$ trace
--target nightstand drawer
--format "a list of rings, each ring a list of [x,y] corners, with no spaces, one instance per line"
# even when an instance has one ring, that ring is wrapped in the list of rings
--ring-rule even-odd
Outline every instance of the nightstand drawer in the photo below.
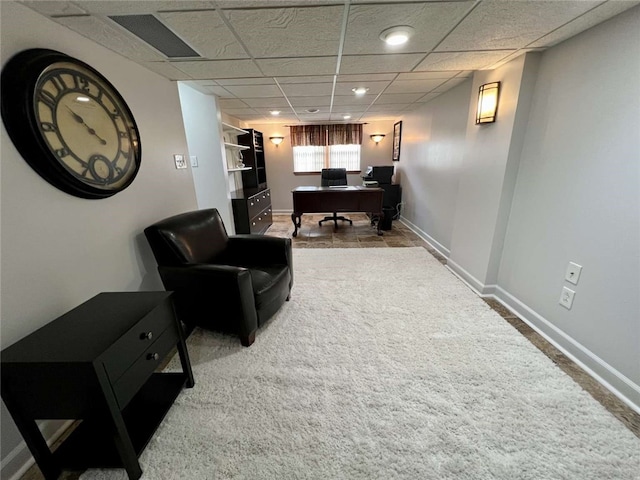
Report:
[[[119,379],[112,387],[120,408],[123,409],[144,383],[158,367],[162,361],[176,344],[179,338],[175,324],[165,330],[144,352]]]
[[[266,208],[271,205],[270,189],[267,189],[259,193],[248,198],[247,201],[248,216],[250,219],[256,216]]]
[[[106,371],[112,383],[116,382],[123,374],[150,345],[171,325],[175,325],[173,306],[171,299],[166,299],[143,317],[116,342],[106,351],[103,360]]]

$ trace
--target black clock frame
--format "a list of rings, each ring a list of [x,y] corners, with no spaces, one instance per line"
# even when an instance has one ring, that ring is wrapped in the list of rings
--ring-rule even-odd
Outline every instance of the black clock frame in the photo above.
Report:
[[[127,104],[117,90],[105,77],[92,67],[81,61],[63,53],[48,49],[30,49],[18,53],[9,60],[3,69],[0,78],[0,111],[7,133],[24,159],[38,174],[53,186],[71,195],[88,199],[100,199],[109,197],[127,188],[134,180],[139,170],[141,161],[141,146],[139,132],[132,113]],[[46,68],[57,62],[69,62],[85,68],[96,76],[118,96],[123,110],[131,121],[131,127],[135,132],[138,143],[134,148],[134,171],[129,179],[120,186],[107,189],[92,186],[75,177],[63,166],[49,148],[40,131],[34,106],[35,98],[34,94],[39,77]]]

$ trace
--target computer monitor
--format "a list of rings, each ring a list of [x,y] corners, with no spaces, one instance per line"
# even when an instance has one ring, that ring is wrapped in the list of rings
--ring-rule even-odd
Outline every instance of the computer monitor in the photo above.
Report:
[[[394,173],[394,166],[368,166],[363,177],[364,180],[371,180],[376,181],[380,184],[392,184],[392,177]]]

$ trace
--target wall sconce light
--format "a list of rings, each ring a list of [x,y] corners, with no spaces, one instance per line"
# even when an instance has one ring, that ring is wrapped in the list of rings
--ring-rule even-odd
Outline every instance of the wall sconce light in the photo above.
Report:
[[[377,146],[381,141],[382,141],[385,136],[385,134],[373,134],[371,135],[370,136],[371,140],[375,142]]]
[[[475,124],[493,123],[496,119],[497,108],[500,82],[493,82],[479,86],[478,103]]]
[[[273,136],[268,138],[270,139],[270,140],[276,147],[283,142],[284,138],[285,137],[279,136]]]

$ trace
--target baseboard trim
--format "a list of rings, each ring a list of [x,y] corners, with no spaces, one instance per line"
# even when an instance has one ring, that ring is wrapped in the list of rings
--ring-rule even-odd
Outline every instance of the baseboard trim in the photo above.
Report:
[[[24,441],[21,441],[17,446],[2,459],[0,466],[2,479],[11,480],[18,480],[36,463]],[[56,426],[59,422],[44,421],[41,426],[43,437],[47,439],[47,444],[51,447],[69,427],[73,424],[73,420],[67,420],[62,425]]]
[[[433,248],[441,255],[448,259],[451,251],[428,234],[422,230],[416,225],[409,221],[404,217],[400,216],[398,220],[399,221],[413,231],[417,235],[426,242]]]

